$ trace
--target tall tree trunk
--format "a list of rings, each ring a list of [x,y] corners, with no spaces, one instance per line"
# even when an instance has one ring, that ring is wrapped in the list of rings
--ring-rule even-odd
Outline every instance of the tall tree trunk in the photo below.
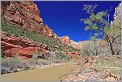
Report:
[[[111,43],[110,46],[111,54],[114,55],[115,53],[113,49],[113,45]]]
[[[113,42],[112,40],[112,43],[108,35],[106,34],[107,37],[106,37],[108,45],[109,45],[111,52],[112,55],[116,54],[115,53],[113,49],[113,44],[112,46]]]

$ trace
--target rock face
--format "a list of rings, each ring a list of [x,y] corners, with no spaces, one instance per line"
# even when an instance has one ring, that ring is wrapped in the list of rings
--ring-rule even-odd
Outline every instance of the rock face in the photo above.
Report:
[[[71,41],[69,37],[68,36],[64,36],[60,38],[60,40],[62,43],[69,44],[70,46],[71,42]]]
[[[111,21],[111,26],[114,26],[112,25],[116,26],[120,24],[121,22],[121,2],[115,9],[114,17],[114,21]]]
[[[56,39],[59,39],[59,37],[53,32],[54,31],[47,26],[49,25],[44,25],[43,22],[42,18],[40,17],[40,13],[38,9],[36,4],[32,1],[2,1],[2,15],[5,19],[11,23],[16,25],[24,29],[25,29],[33,31],[39,32],[49,37],[52,37]],[[78,46],[72,42],[68,36],[64,36],[60,38],[60,39],[61,42],[72,46],[77,49],[80,47],[76,47]]]
[[[50,36],[48,37],[52,37],[56,39],[59,37],[55,34],[55,32],[54,34],[52,29],[50,29],[46,24],[45,28],[41,28],[41,32],[45,35]]]
[[[67,54],[70,58],[75,59],[73,58],[77,59],[80,54],[79,52],[68,52],[64,53]]]
[[[21,37],[12,37],[14,36],[9,37],[5,35],[6,34],[2,32],[2,36],[1,41],[2,39],[1,44],[2,49],[4,52],[5,56],[10,57],[17,54],[26,58],[28,58],[32,57],[33,54],[38,51],[38,52],[42,52],[42,53],[46,51],[44,50],[50,50],[50,48],[48,48],[48,46],[34,42],[33,42],[28,39]]]
[[[82,41],[76,42],[72,40],[71,41],[71,45],[76,49],[82,49],[86,46],[88,45],[89,41]]]
[[[19,28],[20,28],[30,31],[37,31],[35,32],[40,33],[46,36],[51,37],[55,39],[59,39],[59,37],[53,32],[54,31],[47,26],[49,25],[44,25],[43,22],[42,18],[40,17],[40,13],[38,9],[36,3],[35,5],[34,1],[2,1],[1,4],[2,5],[1,7],[2,19],[4,19],[8,22],[9,22],[15,25]],[[41,52],[45,52],[47,50],[52,50],[46,45],[45,45],[30,41],[29,39],[25,38],[18,36],[20,37],[8,36],[6,35],[5,31],[3,32],[2,30],[2,37],[1,41],[2,45],[2,50],[4,51],[3,54],[8,57],[8,56],[10,57],[17,54],[25,58],[29,58],[32,57],[33,54],[37,51]],[[60,38],[60,41],[63,43],[65,43],[69,45],[71,44],[71,41],[69,37],[68,36],[64,36]],[[70,55],[74,57],[74,56],[79,54],[80,53],[71,52],[73,53],[68,52],[66,53],[65,51],[65,53]]]
[[[83,46],[78,43],[80,42],[76,42],[72,40],[71,41],[71,45],[76,49],[82,49]]]
[[[41,17],[40,18],[40,13],[38,9],[36,3],[35,5],[34,1],[2,1],[2,14],[5,19],[10,22],[25,29],[31,30],[34,31],[40,32],[47,36],[52,37],[56,38],[55,39],[59,37],[48,27],[49,26],[43,24],[43,21]]]

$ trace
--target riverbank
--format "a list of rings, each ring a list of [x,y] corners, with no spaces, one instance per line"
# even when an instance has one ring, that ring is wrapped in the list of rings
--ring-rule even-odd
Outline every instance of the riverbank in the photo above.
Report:
[[[22,80],[25,81],[23,80],[28,81],[56,81],[57,80],[58,81],[60,77],[61,77],[72,72],[72,70],[76,69],[77,67],[77,65],[76,64],[66,63],[68,64],[64,63],[60,63],[62,64],[54,64],[51,66],[47,66],[45,65],[44,67],[37,69],[30,70],[24,71],[13,73],[12,73],[1,75],[1,79],[5,81],[5,80],[8,81]]]

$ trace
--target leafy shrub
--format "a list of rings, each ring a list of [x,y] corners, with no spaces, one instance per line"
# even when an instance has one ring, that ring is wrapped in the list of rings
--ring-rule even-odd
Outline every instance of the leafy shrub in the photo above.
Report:
[[[8,67],[13,68],[17,66],[17,65],[20,61],[18,59],[12,58],[2,58],[1,65],[3,67]]]
[[[1,68],[2,66],[1,72],[2,74],[6,73],[15,72],[19,69],[21,70],[25,70],[30,68],[34,68],[36,64],[34,60],[32,59],[25,59],[11,58],[2,58],[1,63]]]
[[[11,72],[10,68],[6,67],[1,67],[1,74],[11,73],[9,72]]]
[[[3,49],[1,49],[1,57],[4,58],[5,57],[3,53]]]
[[[43,65],[42,62],[42,60],[36,60],[35,64],[36,62],[36,65],[42,66],[40,65]]]
[[[42,65],[50,65],[51,63],[51,61],[47,60],[41,60]]]
[[[46,65],[50,65],[51,63],[51,61],[49,60],[39,59],[35,60],[31,58],[32,59],[25,59],[11,58],[2,58],[1,63],[1,73],[3,74],[7,73],[11,73],[19,71],[31,69],[36,68],[37,64],[39,66]]]
[[[64,54],[59,51],[46,51],[43,55],[45,59],[47,59],[53,62],[56,62],[67,61],[71,58],[68,57],[68,55]]]
[[[10,58],[2,58],[1,65],[2,68],[1,71],[3,73],[15,72],[17,69],[17,65],[19,62],[19,60],[18,59]]]
[[[50,58],[53,54],[54,55],[53,51],[46,51],[43,53],[43,57],[46,59]]]
[[[57,60],[68,61],[69,59],[68,55],[64,54],[60,52],[57,52],[56,58]]]

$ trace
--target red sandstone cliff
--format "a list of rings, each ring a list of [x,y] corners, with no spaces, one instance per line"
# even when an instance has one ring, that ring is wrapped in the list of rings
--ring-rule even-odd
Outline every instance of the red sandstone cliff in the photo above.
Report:
[[[60,37],[60,41],[63,43],[70,45],[71,43],[71,41],[69,37],[67,36],[62,36],[64,37]]]
[[[2,6],[1,11],[3,19],[4,18],[9,22],[17,26],[18,27],[31,31],[35,31],[39,33],[41,33],[46,36],[51,37],[55,39],[59,39],[59,37],[53,32],[54,31],[47,26],[49,25],[44,25],[43,22],[42,18],[40,16],[40,11],[38,9],[36,4],[32,1],[2,1]],[[5,32],[3,31],[2,30],[2,35],[1,44],[2,50],[5,52],[3,52],[6,56],[10,56],[18,54],[23,57],[26,58],[32,57],[33,53],[37,52],[35,51],[45,52],[45,50],[51,50],[48,46],[43,44],[34,42],[29,40],[29,39],[21,37],[7,36]],[[67,36],[63,36],[65,37],[60,38],[60,40],[62,43],[69,44],[70,46],[71,42],[71,41],[69,37]],[[73,57],[76,54],[77,56],[77,53],[74,52],[70,53],[71,52],[64,53],[72,55],[73,53]]]
[[[2,14],[5,19],[10,22],[25,29],[26,29],[39,32],[47,36],[52,37],[56,39],[59,37],[48,27],[49,26],[43,24],[43,21],[41,17],[40,18],[40,13],[38,9],[36,4],[32,1],[2,1]]]

